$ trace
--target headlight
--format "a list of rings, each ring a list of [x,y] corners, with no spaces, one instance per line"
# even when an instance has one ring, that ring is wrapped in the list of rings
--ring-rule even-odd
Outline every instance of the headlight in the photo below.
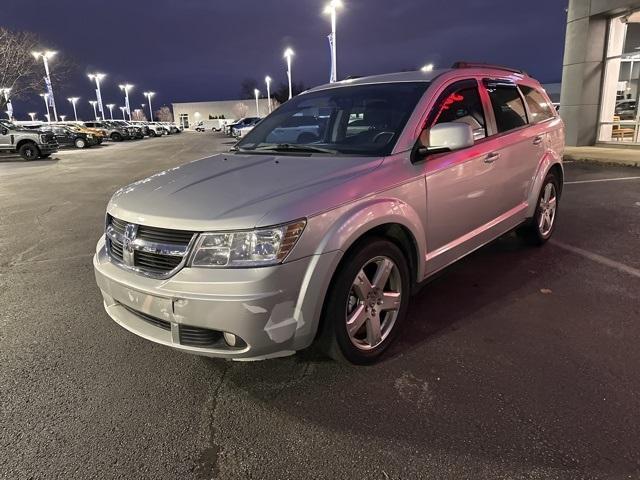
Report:
[[[191,262],[192,267],[224,268],[229,267],[255,267],[279,264],[286,258],[293,248],[304,230],[307,221],[302,220],[286,225],[250,231],[207,233],[201,234],[197,242]]]

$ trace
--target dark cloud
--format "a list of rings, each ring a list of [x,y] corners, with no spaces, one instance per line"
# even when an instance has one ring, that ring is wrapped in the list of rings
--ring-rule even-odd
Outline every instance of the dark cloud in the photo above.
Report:
[[[235,0],[226,2],[215,0],[3,0],[1,24],[9,28],[35,31],[49,43],[74,58],[81,71],[66,84],[55,86],[60,110],[70,110],[65,99],[69,96],[83,96],[82,113],[88,117],[92,85],[83,73],[98,70],[108,73],[103,92],[105,103],[123,103],[116,84],[126,81],[136,85],[131,106],[143,103],[142,90],[158,91],[155,106],[172,102],[235,98],[239,94],[241,80],[248,77],[261,79],[268,74],[277,82],[286,80],[282,51],[290,44],[297,53],[293,68],[294,79],[312,85],[326,82],[329,75],[328,19],[321,13],[326,0]],[[373,74],[417,67],[430,61],[444,67],[459,59],[504,63],[524,68],[543,81],[560,80],[567,0],[462,0],[454,1],[432,0],[344,0],[345,8],[339,17],[339,76]],[[35,100],[15,107],[40,108]]]

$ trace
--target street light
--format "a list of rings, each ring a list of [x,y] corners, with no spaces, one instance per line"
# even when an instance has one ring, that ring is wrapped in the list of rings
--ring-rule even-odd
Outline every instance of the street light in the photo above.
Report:
[[[152,92],[148,91],[150,92],[145,92],[143,93],[146,98],[148,99],[150,115],[150,121],[153,121],[153,114],[152,110],[151,99],[155,94],[155,92]]]
[[[293,95],[292,94],[292,84],[291,63],[291,59],[294,54],[294,52],[291,48],[287,48],[284,53],[284,56],[287,61],[287,72],[289,87],[289,99],[291,99]]]
[[[36,114],[35,112],[31,112],[27,114],[31,117],[31,121],[35,121]]]
[[[133,85],[129,84],[122,84],[118,86],[120,87],[119,88],[125,92],[125,106],[124,104],[125,110],[129,116],[129,120],[131,120],[131,114],[129,100],[128,92],[132,87],[133,89]]]
[[[50,117],[49,104],[48,100],[49,98],[49,94],[47,93],[40,93],[42,94],[38,94],[43,98],[45,104],[46,112],[45,116],[48,120],[49,123],[50,121]]]
[[[330,82],[333,83],[337,81],[337,46],[336,33],[337,13],[337,9],[342,7],[343,5],[341,0],[331,0],[323,12],[331,15],[331,20],[332,32],[329,38],[331,46],[331,71]]]
[[[271,102],[270,88],[271,82],[272,80],[270,76],[266,76],[265,79],[266,86],[267,88],[268,108],[269,113],[271,113],[272,109]]]
[[[100,87],[100,81],[107,75],[100,73],[95,73],[93,74],[89,74],[88,77],[91,80],[95,80],[96,86],[96,94],[97,104],[103,120],[105,119],[105,115],[103,106],[102,101]]]
[[[421,68],[421,71],[424,72],[430,72],[434,70],[434,65],[431,63],[429,63]]]
[[[79,99],[79,97],[71,97],[67,99],[70,103],[72,103],[74,113],[75,121],[78,121],[77,111],[76,108],[76,104]]]
[[[89,101],[89,102],[92,106],[94,111],[94,115],[96,122],[98,119],[98,115],[96,109],[97,101],[93,100]]]
[[[60,119],[63,123],[65,121],[66,117],[66,115],[60,115]]]
[[[127,111],[126,107],[122,106],[124,107],[119,107],[122,112],[123,118],[123,120],[126,120],[126,117],[125,112]]]
[[[115,106],[115,104],[107,104],[107,108],[109,109],[110,113],[110,119],[113,120],[113,109]]]
[[[54,51],[47,51],[41,52],[35,51],[31,53],[37,61],[41,57],[43,60],[46,75],[45,80],[49,100],[53,109],[54,117],[55,121],[57,121],[57,111],[53,91],[48,62],[48,60],[58,53]]]
[[[256,102],[256,107],[257,117],[260,117],[259,102],[260,91],[258,89],[254,89],[254,93]]]

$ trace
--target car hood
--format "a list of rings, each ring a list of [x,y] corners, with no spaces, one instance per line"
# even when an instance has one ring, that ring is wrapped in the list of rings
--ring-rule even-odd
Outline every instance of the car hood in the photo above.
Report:
[[[342,188],[343,185],[373,170],[383,162],[381,157],[346,157],[220,154],[170,169],[134,183],[117,191],[109,202],[108,213],[125,221],[166,228],[198,231],[236,229],[244,229],[281,223],[313,215],[361,195],[361,189]]]

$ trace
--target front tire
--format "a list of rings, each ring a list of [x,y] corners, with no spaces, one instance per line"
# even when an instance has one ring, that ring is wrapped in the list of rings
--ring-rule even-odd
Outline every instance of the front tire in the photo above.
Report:
[[[77,138],[74,143],[75,143],[76,148],[81,149],[83,149],[87,147],[85,140],[81,138]]]
[[[382,238],[367,239],[355,247],[343,261],[335,274],[325,300],[322,322],[323,327],[319,345],[326,354],[339,361],[345,361],[361,365],[371,364],[377,362],[395,338],[400,327],[406,316],[411,287],[410,273],[406,258],[402,252],[394,243]]]
[[[112,133],[110,139],[115,142],[119,142],[123,140],[123,136],[118,133]]]
[[[546,243],[551,237],[555,229],[560,197],[560,183],[556,176],[553,172],[549,172],[545,178],[537,202],[534,217],[516,231],[529,244],[535,246],[540,246]]]
[[[27,161],[36,160],[40,155],[39,149],[35,143],[30,142],[24,144],[19,148],[18,152],[23,160]]]

